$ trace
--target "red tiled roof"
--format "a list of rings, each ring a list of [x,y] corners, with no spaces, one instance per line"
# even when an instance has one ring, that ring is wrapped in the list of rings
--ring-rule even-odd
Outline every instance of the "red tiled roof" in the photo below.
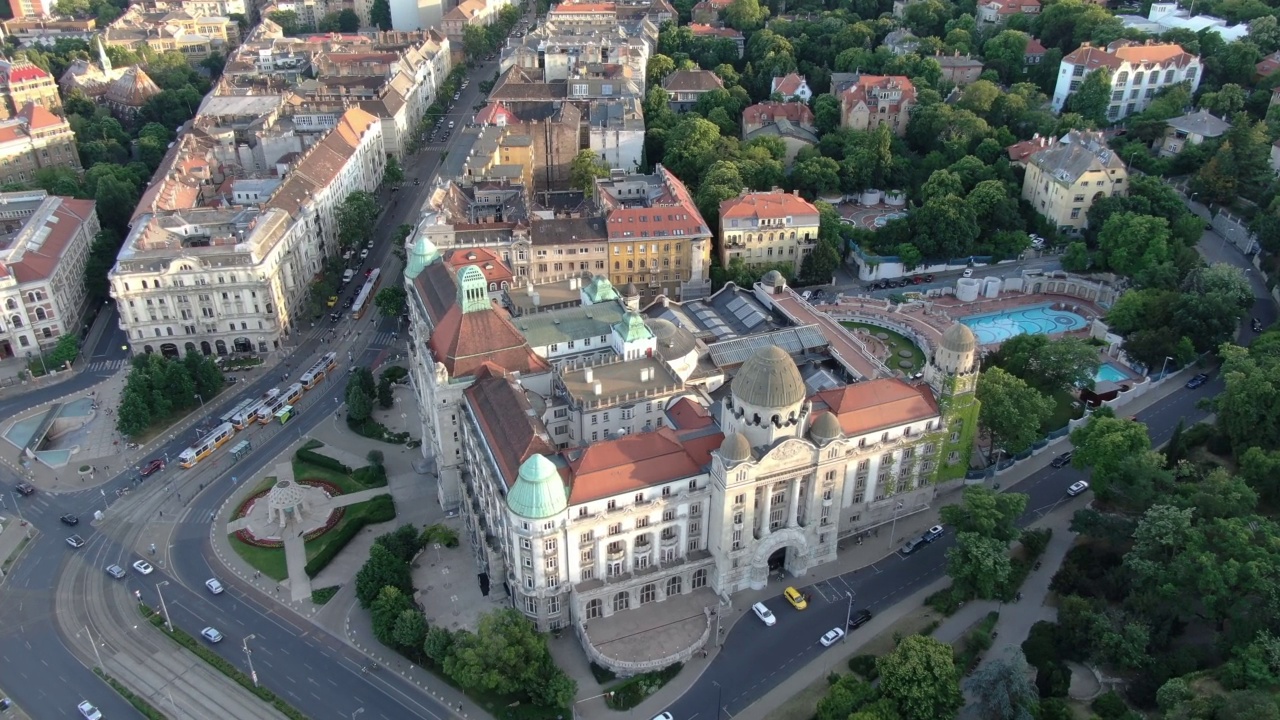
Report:
[[[1025,55],[1045,55],[1046,49],[1038,39],[1034,37],[1029,37],[1024,54]]]
[[[18,113],[28,124],[33,129],[40,129],[62,125],[67,122],[60,118],[42,106],[32,103],[27,103]]]
[[[784,96],[792,96],[796,94],[806,82],[804,77],[796,73],[790,73],[785,76],[780,78],[775,77],[772,81],[772,92],[780,93]]]
[[[703,472],[703,464],[694,457],[670,428],[662,428],[656,431],[626,435],[616,439],[594,443],[587,447],[578,458],[570,463],[573,477],[569,503],[579,504],[697,475]]]
[[[478,124],[498,124],[500,120],[506,124],[514,124],[519,122],[519,118],[500,102],[490,102],[475,115],[474,122]]]
[[[483,248],[450,249],[444,256],[444,262],[456,272],[459,268],[470,265],[477,267],[483,272],[487,282],[496,283],[501,287],[502,283],[512,284],[514,276],[512,272],[494,251]]]
[[[1255,65],[1255,69],[1258,76],[1266,76],[1280,69],[1280,50],[1267,56]]]
[[[997,12],[998,15],[1009,15],[1023,13],[1034,13],[1039,12],[1041,4],[1038,0],[980,0],[979,6],[999,5]]]
[[[897,112],[901,102],[913,103],[916,98],[916,90],[912,82],[906,76],[887,76],[861,75],[854,84],[844,91],[843,96],[844,103],[848,105],[856,105],[863,102],[870,106],[876,106],[880,104],[879,99],[884,92],[894,90],[901,90],[901,98],[898,103],[888,104],[889,112]]]
[[[507,487],[512,486],[517,479],[520,465],[535,453],[551,456],[555,451],[544,426],[533,410],[524,392],[506,377],[501,368],[489,363],[482,363],[476,374],[476,381],[463,392],[494,456]]]
[[[894,427],[939,416],[939,409],[927,386],[913,386],[901,380],[892,378],[873,380],[817,393],[812,400],[822,403],[836,416],[845,435],[851,437],[862,435],[884,428]]]
[[[593,13],[616,12],[616,3],[606,3],[568,2],[558,5],[550,11],[553,13]]]
[[[688,397],[682,397],[670,406],[666,412],[673,426],[680,430],[691,430],[700,429],[712,425],[714,421],[708,409]]]
[[[648,240],[654,238],[688,238],[705,237],[709,235],[709,229],[684,183],[661,165],[656,165],[655,171],[662,179],[666,194],[662,197],[653,201],[649,207],[629,207],[613,204],[607,218],[608,237],[618,239],[630,237],[637,241]],[[613,198],[606,193],[602,199],[606,204],[610,204]],[[649,232],[649,238],[642,237],[641,232]]]
[[[780,190],[764,192],[744,192],[737,197],[723,201],[720,205],[720,215],[721,219],[746,218],[767,219],[784,218],[788,216],[818,216],[818,210],[815,206],[797,195]]]
[[[743,39],[744,35],[739,31],[730,28],[722,27],[717,27],[710,25],[698,23],[690,23],[688,26],[694,36],[710,36],[727,38],[732,39]]]
[[[743,111],[743,122],[750,125],[762,125],[776,122],[780,119],[785,119],[796,125],[804,127],[813,127],[815,120],[812,110],[802,102],[777,102],[767,101],[750,106]]]
[[[79,232],[82,226],[95,213],[96,201],[60,197],[60,204],[51,216],[57,222],[45,222],[49,230],[38,250],[28,248],[23,254],[21,260],[8,266],[19,283],[33,282],[50,278],[54,272],[72,238]]]
[[[1025,162],[1030,156],[1046,147],[1050,144],[1054,142],[1054,138],[1048,137],[1042,137],[1038,135],[1031,139],[1019,142],[1007,147],[1006,152],[1011,162]]]
[[[13,65],[8,74],[8,79],[10,83],[24,82],[39,79],[47,79],[51,77],[43,70],[37,66],[27,63]]]

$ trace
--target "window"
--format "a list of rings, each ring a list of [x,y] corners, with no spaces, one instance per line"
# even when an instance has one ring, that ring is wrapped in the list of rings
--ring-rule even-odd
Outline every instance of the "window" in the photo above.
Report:
[[[548,614],[553,615],[560,613],[560,602],[558,597],[552,597],[548,599],[547,610]]]
[[[610,536],[621,534],[622,530],[622,526],[621,523],[617,523],[610,525],[608,530]]]
[[[584,566],[590,565],[594,563],[594,548],[588,548],[590,549],[583,550],[581,554],[581,564]]]
[[[692,579],[691,588],[696,590],[706,586],[707,585],[708,573],[707,569],[703,568],[694,572]]]
[[[607,509],[611,511],[616,509],[616,500],[611,499],[607,501]]]
[[[665,595],[668,597],[675,595],[681,594],[682,590],[682,579],[679,575],[674,577],[668,578],[666,585]]]
[[[613,606],[614,612],[617,612],[625,610],[629,608],[629,593],[625,592],[618,592],[613,599]]]
[[[555,553],[557,549],[557,543],[555,539],[549,539],[544,542],[544,551],[547,553]]]
[[[525,597],[525,609],[526,613],[536,615],[538,608],[537,597]]]
[[[640,593],[640,604],[642,605],[650,603],[654,601],[656,596],[656,585],[652,583],[642,586]]]
[[[742,529],[735,529],[733,532],[731,549],[735,551],[741,549],[742,545]]]
[[[531,541],[527,538],[521,538],[521,547],[526,550],[531,549]]]
[[[588,601],[586,609],[586,615],[587,619],[595,619],[603,616],[603,603],[599,598]]]
[[[580,534],[580,544],[591,544],[594,540],[594,531],[587,531]]]

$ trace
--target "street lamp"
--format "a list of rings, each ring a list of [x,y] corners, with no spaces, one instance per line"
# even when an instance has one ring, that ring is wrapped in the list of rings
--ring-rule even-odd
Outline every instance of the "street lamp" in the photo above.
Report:
[[[256,634],[250,634],[242,640],[242,647],[247,659],[250,671],[251,678],[255,687],[258,687],[258,678],[252,664],[252,652],[247,645],[248,641],[255,638]]]
[[[715,716],[715,720],[720,720],[723,708],[722,697],[723,690],[720,684],[713,680],[712,683],[717,689],[717,711]]]
[[[891,536],[889,544],[889,549],[892,549],[894,545],[896,533],[896,522],[899,513],[902,508],[904,503],[900,500],[896,505],[895,508],[893,521],[891,529]]]
[[[354,711],[351,715],[351,720],[355,720],[357,716],[365,711],[365,710],[362,706]]]
[[[851,619],[853,596],[852,591],[847,591],[846,593],[848,600],[846,616],[846,625],[845,627],[846,631],[842,641],[847,643],[848,637],[848,626]]]
[[[194,396],[200,401],[202,412],[204,408],[204,402],[202,396],[203,395],[197,394]]]
[[[165,617],[166,624],[170,633],[174,630],[169,613],[162,594],[161,587],[169,585],[169,581],[165,580],[157,583],[156,585],[157,593],[160,599],[161,607]]]
[[[1169,361],[1173,359],[1169,356],[1165,356],[1160,375],[1161,380],[1165,377],[1165,370]]]
[[[11,491],[11,496],[14,502],[16,511],[20,520],[20,522],[25,529],[25,535],[29,540],[31,537],[31,529],[29,524],[25,520],[22,513],[21,507],[18,502],[16,494]]]

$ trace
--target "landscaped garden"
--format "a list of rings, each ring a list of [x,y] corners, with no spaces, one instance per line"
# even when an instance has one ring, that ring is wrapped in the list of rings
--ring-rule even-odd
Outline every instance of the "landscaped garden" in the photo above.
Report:
[[[394,503],[388,493],[363,502],[335,509],[321,526],[308,531],[304,539],[307,574],[314,578],[366,525],[389,521],[396,516]],[[382,454],[375,451],[369,454],[370,465],[353,470],[335,459],[314,451],[323,443],[311,440],[296,453],[293,462],[294,477],[299,485],[320,489],[331,497],[387,486]],[[282,540],[274,538],[258,538],[245,528],[229,535],[231,546],[242,558],[265,576],[281,581],[289,577]],[[254,503],[263,499],[277,483],[277,478],[268,477],[237,509],[233,519],[239,519],[249,513]]]
[[[892,330],[868,323],[853,321],[840,321],[841,325],[853,332],[861,339],[866,339],[864,333],[884,345],[891,357],[881,358],[892,370],[901,370],[909,375],[922,370],[925,363],[924,353],[906,336]],[[912,365],[908,368],[899,365],[899,361],[909,361]]]

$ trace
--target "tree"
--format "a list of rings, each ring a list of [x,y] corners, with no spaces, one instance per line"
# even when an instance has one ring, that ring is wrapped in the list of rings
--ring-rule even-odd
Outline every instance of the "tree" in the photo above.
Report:
[[[369,606],[374,637],[381,643],[390,647],[396,647],[396,629],[399,619],[405,611],[417,612],[409,595],[396,586],[383,586]]]
[[[428,629],[426,621],[421,611],[413,607],[402,610],[395,620],[392,633],[394,646],[417,655],[422,649]]]
[[[370,549],[368,558],[357,573],[355,583],[357,598],[363,608],[370,608],[386,587],[391,587],[407,594],[412,594],[412,585],[409,564],[394,554],[392,550],[381,544],[374,544]]]
[[[1120,274],[1136,278],[1158,266],[1172,261],[1171,237],[1168,226],[1168,221],[1163,218],[1130,212],[1121,212],[1108,217],[1097,237],[1103,264]]]
[[[758,30],[763,27],[769,13],[768,7],[763,7],[758,0],[733,0],[724,11],[724,20],[728,26],[744,33],[748,33]]]
[[[971,533],[1001,541],[1006,545],[1020,535],[1016,522],[1026,508],[1028,495],[1020,493],[998,492],[985,487],[976,485],[967,487],[964,491],[961,504],[944,506],[940,511],[940,517],[943,523],[951,527],[958,533]]]
[[[345,249],[360,245],[368,238],[374,227],[379,210],[376,200],[369,192],[357,191],[347,197],[338,210],[339,242]]]
[[[354,387],[349,387],[346,394],[347,414],[351,421],[361,422],[366,420],[371,416],[373,408],[373,397]]]
[[[1100,126],[1108,123],[1107,112],[1111,96],[1111,74],[1108,68],[1102,67],[1091,72],[1080,82],[1080,86],[1067,99],[1067,109]]]
[[[1051,394],[1077,387],[1092,387],[1100,362],[1097,349],[1082,339],[1073,337],[1051,339],[1041,334],[1021,334],[1004,342],[990,362],[1046,394]]]
[[[473,59],[487,54],[492,48],[488,34],[484,26],[476,25],[466,25],[464,31],[462,45],[466,56]]]
[[[1127,460],[1151,450],[1150,438],[1144,425],[1113,417],[1094,415],[1088,422],[1072,431],[1070,438],[1074,448],[1072,463],[1076,468],[1091,468],[1095,491],[1105,490],[1107,483],[1125,478],[1124,464]]]
[[[285,10],[281,11],[274,11],[267,14],[267,18],[279,26],[284,35],[289,36],[295,36],[303,33],[305,29],[297,12],[292,10]]]
[[[51,369],[63,369],[77,358],[80,350],[80,343],[78,337],[73,334],[64,334],[58,338],[54,348],[45,357],[45,362]]]
[[[935,720],[953,717],[963,703],[951,647],[930,637],[913,635],[906,638],[890,653],[876,660],[882,694],[896,703],[903,720]]]
[[[995,69],[1003,83],[1011,83],[1023,77],[1025,70],[1026,49],[1029,39],[1028,34],[1015,30],[1003,30],[989,39],[983,47],[984,66]]]
[[[595,187],[595,180],[609,177],[610,171],[610,166],[598,157],[592,149],[583,149],[571,160],[569,175],[569,183],[571,187],[582,191],[586,197],[592,197]]]
[[[947,550],[947,572],[954,582],[955,588],[963,597],[995,598],[1009,578],[1012,567],[1008,552],[1008,543],[995,538],[972,532],[958,532],[955,546]]]
[[[454,636],[449,630],[439,627],[431,627],[424,640],[423,650],[424,654],[438,665],[442,665],[452,652],[454,644]]]
[[[393,186],[397,186],[404,181],[405,177],[403,169],[395,156],[388,156],[384,171],[383,182]]]
[[[397,286],[383,287],[375,296],[374,301],[382,316],[394,318],[401,316],[406,311],[407,293],[403,287]]]
[[[103,226],[122,236],[127,229],[131,215],[139,200],[138,186],[115,176],[107,176],[97,182],[94,198],[97,204],[98,214]]]
[[[392,18],[389,4],[389,0],[373,0],[370,9],[370,17],[372,24],[382,31],[392,30]]]
[[[455,636],[453,649],[444,662],[444,669],[447,675],[465,689],[478,690],[500,694],[526,693],[543,682],[542,675],[555,667],[550,658],[545,639],[522,613],[512,608],[507,608],[482,615],[476,632],[461,631]]]
[[[414,525],[406,523],[400,526],[396,530],[379,536],[375,539],[374,543],[390,551],[394,557],[406,564],[410,563],[416,556],[423,546],[422,538]]]
[[[965,688],[976,698],[981,717],[991,720],[1034,720],[1037,716],[1035,710],[1039,702],[1038,692],[1029,678],[1028,669],[1024,656],[1019,652],[1008,658],[999,658],[982,665],[966,683]]]
[[[854,675],[844,675],[831,685],[827,693],[818,703],[816,713],[817,720],[848,720],[850,715],[875,699],[878,694],[873,686]]]
[[[1043,435],[1041,428],[1053,413],[1053,401],[1018,378],[998,368],[991,368],[982,373],[978,380],[976,396],[981,403],[979,422],[987,431],[990,437],[990,448],[993,453],[998,446],[1013,456],[1022,452]]]
[[[347,8],[338,13],[338,29],[344,33],[354,33],[359,31],[360,23],[359,17],[354,10]]]

